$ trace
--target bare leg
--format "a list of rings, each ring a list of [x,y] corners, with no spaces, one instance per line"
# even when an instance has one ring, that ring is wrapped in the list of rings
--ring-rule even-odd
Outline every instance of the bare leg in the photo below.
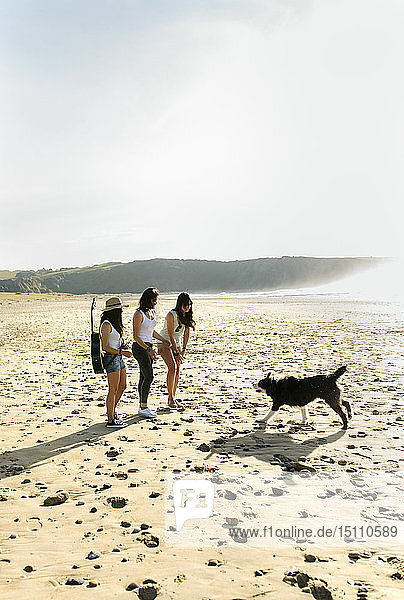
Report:
[[[173,394],[175,398],[179,380],[180,369],[180,365],[178,361],[176,361],[177,368],[176,369],[173,386]]]
[[[267,411],[267,412],[263,417],[259,418],[256,419],[256,422],[261,423],[267,422],[271,420],[272,420],[273,416],[278,412],[271,409]]]
[[[108,394],[106,400],[106,405],[108,422],[110,422],[114,419],[115,401],[116,396],[119,385],[120,375],[120,371],[116,371],[118,372],[107,373],[108,389]]]
[[[116,410],[116,407],[122,395],[126,388],[127,383],[126,372],[126,368],[125,368],[120,371],[119,370],[120,375],[118,387],[115,396],[115,403],[114,410]]]
[[[309,417],[308,410],[306,406],[302,407],[301,406],[302,419],[301,423],[303,424],[307,424],[309,419]]]
[[[175,398],[177,390],[179,379],[181,363],[180,362],[178,356],[175,357],[176,365],[176,374],[175,374],[173,390],[174,392],[174,398]],[[186,409],[180,401],[176,400],[177,408],[182,410]]]
[[[177,382],[178,384],[177,365],[172,352],[170,348],[163,345],[159,346],[159,353],[162,357],[168,369],[166,381],[167,388],[168,394],[168,402],[169,406],[174,407],[175,403],[175,391],[176,390],[175,381],[177,376]]]

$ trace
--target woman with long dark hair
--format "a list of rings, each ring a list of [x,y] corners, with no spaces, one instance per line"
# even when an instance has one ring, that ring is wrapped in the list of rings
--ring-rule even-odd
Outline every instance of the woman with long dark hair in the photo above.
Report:
[[[139,302],[139,306],[135,312],[133,318],[133,335],[134,341],[132,347],[133,356],[139,362],[140,373],[138,386],[139,396],[139,407],[138,414],[143,417],[148,418],[155,418],[158,414],[147,406],[149,392],[153,378],[153,362],[158,358],[152,346],[153,337],[163,342],[165,341],[155,330],[156,325],[155,310],[159,293],[156,288],[147,288],[143,293]]]
[[[105,353],[103,356],[103,362],[104,368],[107,374],[108,386],[108,392],[106,400],[107,418],[107,427],[116,428],[125,427],[126,423],[121,420],[118,416],[116,410],[117,405],[126,387],[126,369],[122,356],[129,358],[132,354],[129,349],[123,338],[122,303],[118,297],[113,297],[106,300],[105,307],[102,313],[100,321],[100,332],[102,349]]]
[[[174,408],[178,410],[184,410],[182,403],[175,398],[179,380],[180,368],[184,360],[185,353],[189,338],[190,329],[195,329],[195,322],[193,318],[193,304],[189,294],[182,292],[178,297],[174,309],[170,310],[166,316],[164,326],[159,335],[170,344],[158,344],[158,350],[168,368],[167,377],[168,404],[170,408]]]

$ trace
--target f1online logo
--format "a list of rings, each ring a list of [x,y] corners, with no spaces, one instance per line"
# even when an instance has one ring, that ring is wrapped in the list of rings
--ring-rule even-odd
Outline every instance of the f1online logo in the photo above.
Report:
[[[173,482],[173,493],[176,524],[176,530],[180,531],[187,520],[196,518],[201,519],[209,518],[213,512],[214,485],[210,480],[194,479],[180,479]]]

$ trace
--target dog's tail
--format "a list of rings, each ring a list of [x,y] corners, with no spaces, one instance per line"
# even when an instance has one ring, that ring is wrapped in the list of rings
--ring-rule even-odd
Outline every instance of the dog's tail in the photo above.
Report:
[[[341,366],[343,367],[338,368],[333,374],[328,377],[332,378],[335,381],[346,372],[347,368],[346,366]]]

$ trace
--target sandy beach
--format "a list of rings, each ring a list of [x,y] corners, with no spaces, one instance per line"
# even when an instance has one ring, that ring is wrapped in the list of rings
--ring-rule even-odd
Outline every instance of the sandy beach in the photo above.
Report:
[[[255,547],[208,539],[187,546],[171,545],[166,535],[166,483],[171,477],[202,473],[280,475],[290,460],[303,463],[318,473],[392,473],[402,477],[403,457],[403,317],[395,304],[320,298],[194,298],[194,312],[197,323],[181,373],[178,397],[187,405],[184,413],[166,411],[165,366],[161,358],[156,364],[149,405],[160,413],[154,422],[137,418],[137,362],[126,360],[129,384],[119,410],[130,425],[120,431],[105,428],[106,377],[93,374],[89,354],[89,296],[0,295],[0,335],[1,422],[0,445],[0,598],[7,599],[109,598],[126,598],[133,594],[142,598],[213,600],[264,598],[398,599],[403,597],[404,550],[396,544],[387,547],[374,538],[363,544],[336,543],[321,548],[305,543]],[[290,375],[300,377],[332,372],[343,364],[348,370],[338,383],[355,410],[347,432],[342,431],[340,421],[321,400],[310,404],[310,427],[299,427],[300,411],[283,407],[278,417],[264,430],[256,427],[253,420],[267,410],[268,402],[252,386],[270,370],[275,377]],[[131,320],[139,296],[121,296],[131,306],[123,311],[127,337],[131,340]],[[159,301],[158,326],[173,303],[173,297],[163,296]],[[67,500],[57,506],[44,506],[45,499],[65,491]],[[298,573],[308,575],[308,586],[296,584]],[[404,529],[404,513],[396,513],[393,521]],[[114,508],[112,498],[124,498],[124,507]],[[106,299],[98,298],[98,310]],[[208,452],[197,449],[206,443]]]

